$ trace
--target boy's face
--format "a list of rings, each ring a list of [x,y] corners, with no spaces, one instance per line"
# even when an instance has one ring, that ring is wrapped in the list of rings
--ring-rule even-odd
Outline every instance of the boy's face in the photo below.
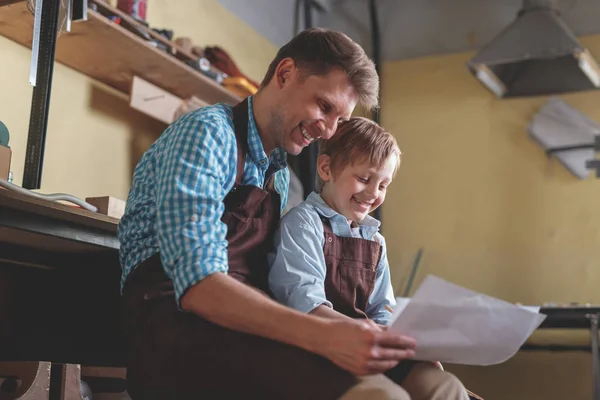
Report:
[[[342,70],[334,69],[324,76],[314,76],[303,77],[293,62],[284,60],[275,77],[280,87],[280,100],[275,108],[271,110],[271,125],[269,131],[274,147],[281,147],[289,154],[296,155],[300,153],[302,149],[318,138],[329,139],[335,132],[340,121],[350,117],[358,101],[358,97],[348,77]]]
[[[322,198],[332,208],[352,221],[360,222],[371,212],[381,205],[385,198],[387,187],[391,183],[397,160],[392,154],[380,168],[373,167],[368,160],[348,166],[332,175],[330,159],[328,155],[320,155],[318,162],[318,172],[324,183],[321,193]]]

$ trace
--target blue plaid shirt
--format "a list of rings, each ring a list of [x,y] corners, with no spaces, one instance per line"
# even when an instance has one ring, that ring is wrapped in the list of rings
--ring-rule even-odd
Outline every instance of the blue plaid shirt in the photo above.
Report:
[[[177,305],[187,289],[210,274],[228,271],[228,259],[226,235],[228,227],[220,221],[224,211],[223,200],[235,183],[237,160],[237,148],[231,105],[217,104],[191,112],[170,125],[160,137],[145,153],[136,167],[126,205],[125,213],[120,222],[118,232],[122,270],[121,289],[129,274],[137,265],[159,251],[166,274],[174,283]],[[243,184],[263,187],[267,169],[271,163],[277,170],[274,177],[274,186],[281,198],[281,210],[286,206],[289,181],[289,172],[286,166],[285,154],[281,148],[275,149],[269,157],[265,154],[252,112],[252,97],[248,103],[249,112],[248,133],[249,153],[246,157]]]
[[[275,238],[275,250],[269,254],[269,287],[278,301],[302,312],[308,313],[320,305],[332,307],[332,303],[326,298],[324,284],[327,271],[323,249],[325,238],[322,216],[329,220],[334,235],[342,237],[355,237],[378,241],[382,247],[381,258],[376,270],[376,280],[374,289],[368,300],[365,312],[369,318],[382,325],[387,325],[392,315],[384,306],[396,307],[396,302],[392,288],[385,241],[382,235],[378,233],[380,222],[368,215],[359,225],[357,231],[352,230],[346,218],[328,206],[319,194],[312,192],[306,200],[283,216]]]

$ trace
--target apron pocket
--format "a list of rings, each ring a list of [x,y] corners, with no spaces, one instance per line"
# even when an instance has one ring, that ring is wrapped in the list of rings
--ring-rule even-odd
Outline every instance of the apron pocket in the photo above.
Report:
[[[357,262],[344,261],[338,270],[340,275],[340,279],[339,296],[348,304],[353,304],[358,309],[365,311],[369,297],[374,289],[376,278],[376,271],[364,267],[365,263]]]

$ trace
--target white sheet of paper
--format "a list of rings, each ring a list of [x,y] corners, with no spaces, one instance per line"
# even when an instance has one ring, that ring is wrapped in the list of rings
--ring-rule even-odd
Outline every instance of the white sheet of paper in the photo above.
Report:
[[[417,342],[415,359],[470,365],[490,365],[502,363],[514,355],[546,317],[535,308],[519,306],[482,294],[461,287],[429,274],[411,299],[397,298],[397,306],[390,321],[390,330],[412,336]]]

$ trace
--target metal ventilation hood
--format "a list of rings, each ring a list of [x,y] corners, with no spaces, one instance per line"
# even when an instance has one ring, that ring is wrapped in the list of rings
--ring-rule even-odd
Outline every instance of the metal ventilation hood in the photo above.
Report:
[[[508,26],[473,58],[467,64],[470,71],[491,91],[499,97],[509,97],[545,95],[600,88],[600,68],[589,52],[579,42],[560,17],[555,0],[524,0],[522,8],[519,12],[515,21]]]

